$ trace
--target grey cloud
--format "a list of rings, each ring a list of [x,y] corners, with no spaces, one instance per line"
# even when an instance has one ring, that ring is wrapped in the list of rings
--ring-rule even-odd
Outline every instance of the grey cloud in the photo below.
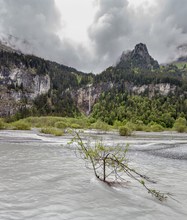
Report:
[[[185,0],[177,0],[179,1],[173,0],[166,0],[164,1],[158,0],[159,4],[162,4],[163,6],[161,10],[161,14],[162,18],[166,18],[170,17],[174,22],[176,26],[176,28],[181,28],[183,32],[183,33],[187,33],[187,25],[186,21],[187,13],[187,1]]]
[[[116,58],[124,50],[132,49],[134,45],[140,42],[146,43],[151,54],[155,58],[161,63],[174,59],[177,55],[176,50],[177,46],[184,43],[187,43],[187,36],[186,32],[187,28],[186,18],[187,6],[187,0],[182,0],[178,1],[174,0],[155,0],[155,4],[151,6],[150,5],[147,11],[144,4],[135,9],[130,7],[127,0],[114,0],[106,1],[98,0],[98,10],[94,22],[89,29],[89,35],[95,45],[96,53],[99,54],[100,62],[102,62],[109,65],[115,63]]]
[[[155,5],[149,6],[149,10],[145,10],[145,4],[136,9],[131,8],[128,0],[93,0],[97,9],[94,19],[88,30],[88,34],[90,42],[89,46],[84,45],[84,41],[81,45],[63,37],[63,41],[55,34],[59,29],[63,28],[60,19],[60,14],[55,5],[54,0],[0,0],[0,31],[5,33],[14,35],[21,39],[24,39],[32,45],[32,52],[36,55],[68,65],[84,71],[90,71],[99,72],[110,65],[115,64],[122,51],[132,49],[137,43],[141,42],[146,43],[151,55],[160,62],[165,62],[177,56],[176,48],[179,45],[187,43],[187,25],[186,20],[187,4],[187,0],[155,0]],[[26,52],[30,52],[28,48],[23,45],[21,41],[16,43]]]
[[[84,60],[86,51],[82,51],[85,48],[77,49],[83,46],[77,44],[73,44],[70,40],[65,38],[61,40],[56,33],[61,28],[60,14],[55,5],[54,0],[0,0],[0,31],[6,34],[15,36],[19,39],[15,42],[18,47],[21,47],[22,51],[26,53],[33,53],[44,58],[49,59],[71,66],[82,69],[86,69],[88,65],[80,60]],[[27,42],[27,45],[24,43]]]
[[[129,20],[130,15],[127,9],[128,3],[126,0],[103,0],[105,1],[102,0],[98,1],[98,10],[95,17],[94,22],[90,27],[88,31],[90,39],[94,42],[95,46],[96,54],[100,57],[100,61],[105,63],[106,66],[106,62],[111,62],[111,58],[113,58],[119,55],[119,51],[121,48],[121,43],[122,39],[123,39],[130,35],[131,31],[131,24]]]

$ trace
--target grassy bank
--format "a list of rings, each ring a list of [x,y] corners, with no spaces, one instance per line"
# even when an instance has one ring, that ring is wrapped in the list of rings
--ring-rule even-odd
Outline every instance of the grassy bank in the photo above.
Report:
[[[42,117],[30,117],[13,122],[9,123],[6,123],[5,120],[0,118],[0,129],[6,129],[25,130],[29,130],[32,128],[39,128],[40,132],[47,134],[51,134],[53,135],[60,136],[65,133],[67,129],[96,129],[104,131],[119,130],[119,134],[123,136],[127,136],[132,134],[134,130],[135,131],[155,132],[159,132],[167,130],[172,130],[180,132],[187,132],[187,124],[185,118],[178,118],[175,122],[173,128],[164,128],[159,124],[152,122],[147,125],[143,124],[141,120],[134,123],[124,120],[123,122],[115,121],[113,125],[109,125],[106,123],[99,120],[96,121],[95,119],[88,117],[72,118],[62,117],[44,116]]]

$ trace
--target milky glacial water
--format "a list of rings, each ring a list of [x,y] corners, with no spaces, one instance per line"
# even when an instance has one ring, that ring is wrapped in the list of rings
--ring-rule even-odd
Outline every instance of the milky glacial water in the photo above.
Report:
[[[112,145],[119,144],[125,146],[128,142],[130,146],[129,155],[129,165],[142,173],[146,174],[157,181],[157,184],[148,184],[152,188],[159,189],[160,191],[172,193],[174,200],[169,198],[166,202],[159,202],[149,194],[133,180],[129,182],[125,188],[112,188],[95,179],[91,170],[86,169],[84,162],[76,157],[73,148],[66,144],[71,138],[68,134],[63,137],[54,137],[40,134],[36,131],[0,131],[0,220],[23,220],[27,219],[40,220],[85,220],[103,220],[140,219],[144,220],[157,219],[167,219],[180,220],[187,219],[187,135],[168,132],[160,133],[147,133],[137,132],[134,136],[126,138],[120,137],[117,133],[99,134],[86,132],[82,135],[85,141],[91,134],[93,142],[98,139],[103,141],[107,145]]]

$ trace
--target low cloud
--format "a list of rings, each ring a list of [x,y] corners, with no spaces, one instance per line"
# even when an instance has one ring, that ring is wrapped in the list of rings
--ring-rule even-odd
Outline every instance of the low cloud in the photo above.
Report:
[[[21,48],[22,51],[26,53],[33,53],[44,58],[56,61],[66,65],[72,66],[84,69],[83,63],[80,57],[84,57],[84,51],[81,45],[75,44],[68,39],[64,38],[62,41],[57,34],[56,34],[61,27],[60,13],[57,9],[53,0],[12,0],[0,0],[1,9],[0,10],[0,29],[3,34],[9,36],[9,41],[11,37],[11,44],[17,44],[16,46]]]
[[[187,1],[183,0],[178,1],[170,0],[160,1],[162,0],[154,0],[152,4],[145,4],[139,5],[136,9],[129,4],[130,0],[100,0],[94,1],[96,14],[93,21],[88,28],[88,35],[89,45],[84,45],[84,42],[80,43],[76,43],[64,36],[61,40],[57,34],[59,29],[63,29],[61,21],[60,13],[56,7],[54,0],[0,0],[0,32],[18,37],[17,44],[21,47],[24,52],[33,53],[39,56],[59,62],[76,68],[80,70],[90,72],[90,71],[99,72],[105,68],[116,63],[116,61],[122,52],[133,48],[137,43],[142,42],[147,44],[150,54],[161,63],[174,59],[178,54],[176,49],[178,45],[187,44],[187,25],[186,21]]]
[[[184,0],[180,1],[169,0],[163,1],[159,0],[155,0],[153,5],[144,6],[146,5],[141,5],[137,8],[132,7],[127,0],[112,0],[108,1],[98,0],[97,3],[98,10],[93,23],[89,29],[89,35],[95,44],[96,54],[99,54],[100,57],[109,65],[115,62],[115,59],[121,54],[122,50],[126,50],[133,49],[134,45],[140,42],[146,43],[152,56],[157,59],[161,63],[163,63],[173,59],[178,55],[176,49],[178,45],[185,44],[187,41],[187,25],[186,21],[187,1]],[[183,5],[182,10],[181,9],[181,4]]]

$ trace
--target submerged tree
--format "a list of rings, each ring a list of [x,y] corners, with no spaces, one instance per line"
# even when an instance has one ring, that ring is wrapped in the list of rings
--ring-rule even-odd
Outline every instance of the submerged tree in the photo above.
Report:
[[[120,185],[126,182],[124,175],[125,173],[129,177],[139,182],[148,192],[159,200],[162,201],[167,199],[168,194],[163,193],[154,189],[149,188],[146,184],[146,182],[156,183],[155,181],[151,180],[148,176],[144,175],[129,167],[128,162],[127,155],[128,149],[128,145],[124,148],[120,146],[111,147],[105,146],[99,142],[94,145],[96,146],[91,146],[91,144],[87,142],[85,144],[83,141],[79,134],[80,133],[75,132],[75,135],[71,142],[72,143],[76,144],[75,152],[76,150],[76,156],[82,158],[86,163],[86,167],[92,168],[96,177],[97,178],[105,183],[110,186],[116,185]]]

